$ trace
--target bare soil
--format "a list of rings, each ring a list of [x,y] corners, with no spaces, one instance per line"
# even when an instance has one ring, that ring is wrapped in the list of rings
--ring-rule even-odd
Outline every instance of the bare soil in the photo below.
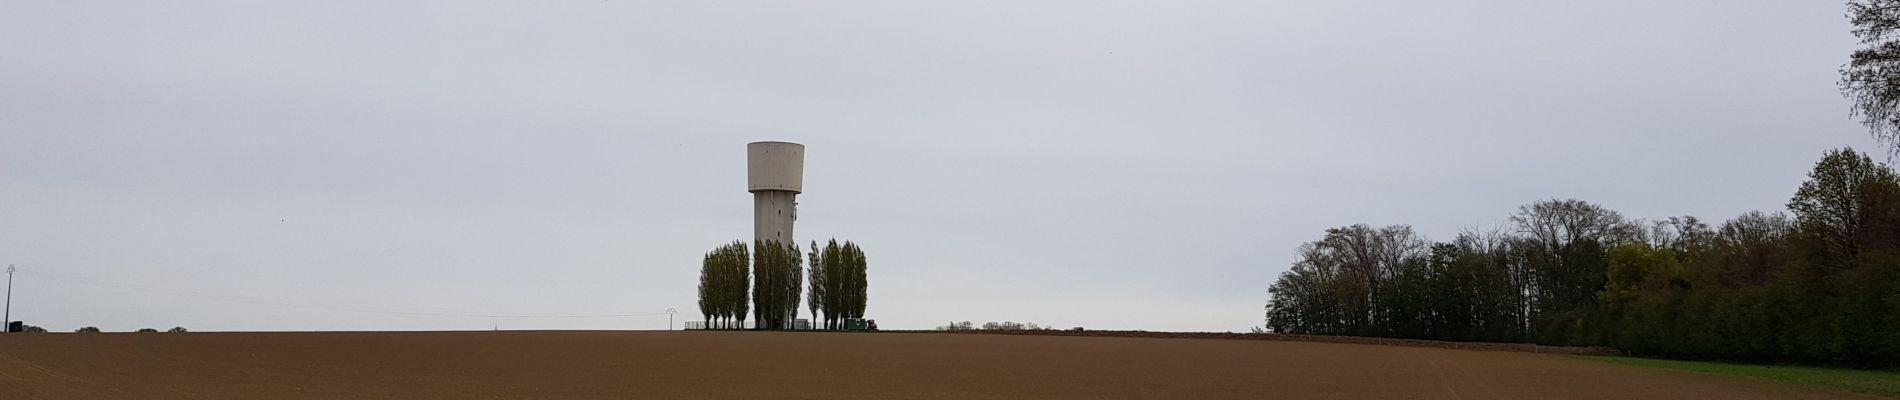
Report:
[[[1548,346],[1524,343],[1460,342],[1412,339],[1399,339],[1368,337],[1307,335],[1256,333],[1123,331],[1108,330],[964,330],[960,331],[904,331],[900,332],[1017,335],[1112,337],[1175,338],[1247,340],[1263,340],[1363,344],[1473,350],[1504,351],[1597,356],[1613,356],[1622,355],[1620,351],[1605,347],[1582,347]]]
[[[1150,338],[939,334],[740,332],[501,332],[26,334],[0,337],[0,399],[541,399],[698,398],[1141,399],[1171,398],[1440,399],[1864,399],[1868,397],[1749,379],[1592,362],[1563,355],[1358,344],[1268,340],[1197,340]]]

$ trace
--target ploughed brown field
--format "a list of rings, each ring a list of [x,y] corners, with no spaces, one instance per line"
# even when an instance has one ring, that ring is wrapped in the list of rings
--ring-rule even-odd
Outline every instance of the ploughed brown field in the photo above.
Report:
[[[1747,379],[1599,363],[1561,355],[1353,344],[1276,341],[893,333],[673,332],[520,332],[22,334],[0,337],[0,399],[605,399],[650,398],[1196,399],[1804,399],[1869,398]]]

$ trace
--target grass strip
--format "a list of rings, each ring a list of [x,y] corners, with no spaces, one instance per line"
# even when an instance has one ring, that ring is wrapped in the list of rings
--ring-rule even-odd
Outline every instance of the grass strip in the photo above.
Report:
[[[1806,386],[1893,397],[1900,397],[1900,371],[1870,370],[1798,366],[1769,365],[1698,361],[1690,361],[1614,356],[1580,356],[1586,359],[1617,364],[1651,367],[1766,379]]]

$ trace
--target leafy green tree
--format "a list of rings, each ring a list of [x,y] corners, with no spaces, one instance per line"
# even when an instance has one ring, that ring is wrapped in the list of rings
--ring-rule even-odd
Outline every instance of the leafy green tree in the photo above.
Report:
[[[804,263],[801,258],[802,253],[796,243],[787,242],[783,244],[791,260],[785,267],[785,273],[789,277],[781,294],[786,307],[783,319],[783,329],[796,329],[795,322],[797,318],[801,302],[804,297],[803,290],[805,286],[804,277]]]
[[[1838,267],[1845,267],[1856,263],[1867,238],[1863,233],[1882,227],[1868,226],[1876,218],[1887,217],[1884,210],[1895,197],[1895,176],[1892,170],[1849,148],[1843,148],[1828,153],[1814,168],[1788,205],[1798,223],[1825,247],[1826,264]]]
[[[1606,288],[1598,293],[1602,319],[1612,325],[1599,338],[1604,342],[1631,349],[1655,350],[1669,348],[1668,338],[1674,335],[1677,321],[1668,303],[1654,304],[1657,298],[1675,299],[1678,294],[1674,289],[1684,286],[1682,279],[1682,268],[1669,250],[1639,243],[1620,246],[1610,252]]]
[[[821,272],[824,276],[823,303],[825,318],[824,327],[831,330],[842,329],[842,322],[845,312],[848,307],[847,301],[850,281],[846,269],[847,258],[842,253],[843,247],[834,239],[830,239],[821,251],[819,263]]]

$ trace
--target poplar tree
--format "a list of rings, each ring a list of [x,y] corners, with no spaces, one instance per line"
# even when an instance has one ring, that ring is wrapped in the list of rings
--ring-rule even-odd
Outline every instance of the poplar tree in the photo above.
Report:
[[[845,258],[841,253],[841,248],[835,239],[831,239],[823,249],[821,256],[820,268],[825,276],[824,303],[825,323],[826,329],[839,329],[847,303],[844,299],[848,291],[847,285],[849,281],[845,273],[843,263]]]
[[[815,240],[810,243],[811,252],[807,254],[809,258],[807,303],[812,315],[811,321],[814,329],[827,329],[829,326],[823,326],[818,312],[824,308],[825,290],[827,283],[825,272],[821,266],[821,260],[822,256]]]
[[[868,297],[868,286],[867,265],[863,252],[855,243],[847,241],[841,249],[841,254],[844,259],[841,261],[848,282],[847,287],[844,312],[848,318],[864,318]]]
[[[714,316],[721,314],[719,294],[715,291],[721,286],[719,280],[721,271],[714,252],[707,252],[703,259],[699,283],[697,289],[699,310],[710,329]]]
[[[747,289],[750,283],[747,275],[749,259],[748,252],[743,242],[736,241],[720,246],[706,256],[702,269],[701,288],[701,303],[702,313],[707,315],[709,327],[729,328],[742,327],[747,308]]]

